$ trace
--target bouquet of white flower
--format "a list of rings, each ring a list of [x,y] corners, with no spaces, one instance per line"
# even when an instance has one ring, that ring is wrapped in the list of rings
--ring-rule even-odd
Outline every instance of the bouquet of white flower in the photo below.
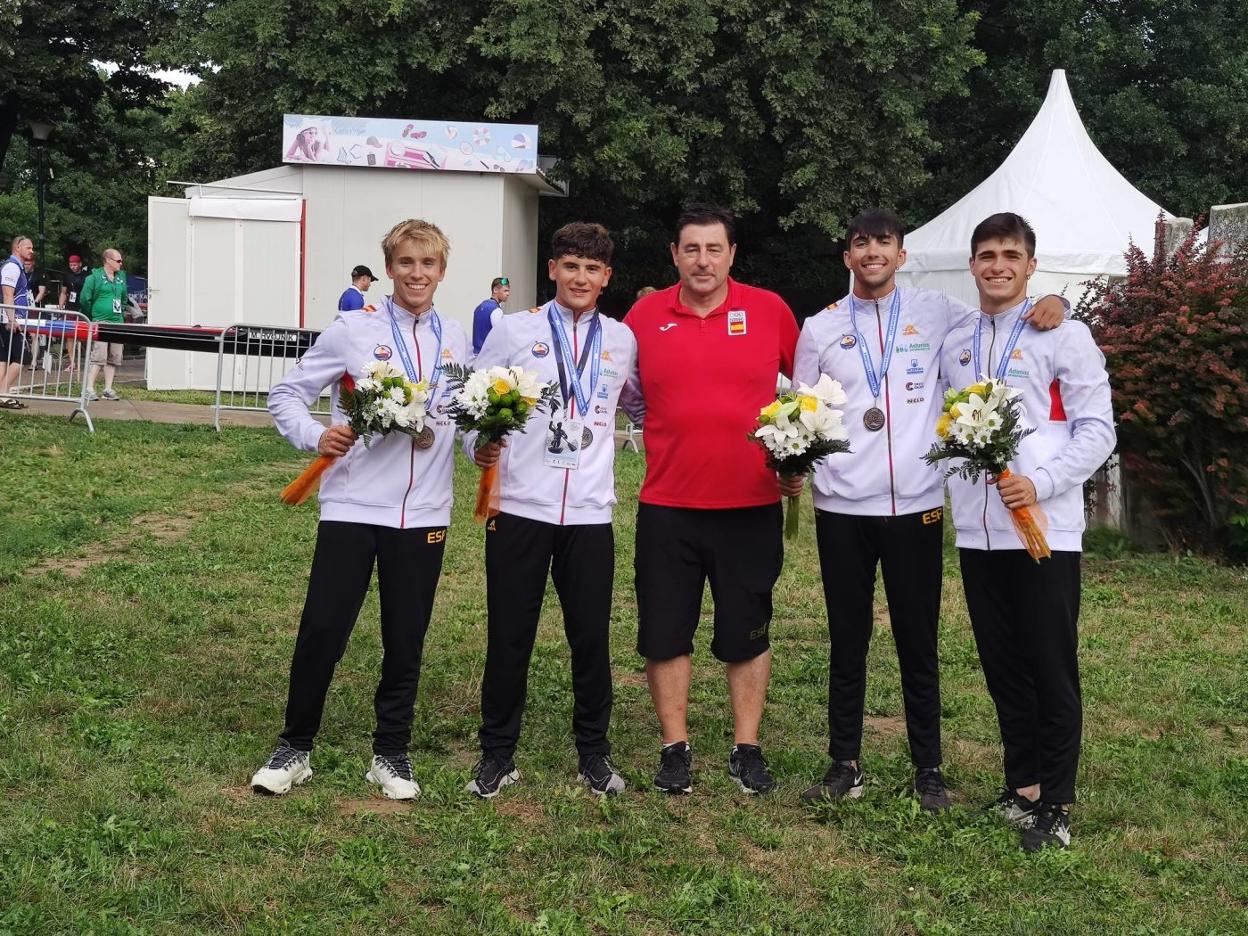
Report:
[[[1021,441],[1034,430],[1020,427],[1019,398],[1022,391],[982,376],[980,381],[961,390],[946,391],[942,414],[937,421],[936,432],[939,439],[924,457],[926,463],[934,465],[941,460],[960,459],[945,470],[945,478],[955,475],[976,483],[981,474],[995,475],[998,480],[1011,477],[1008,465],[1017,455]],[[1037,561],[1052,556],[1043,532],[1044,516],[1037,506],[1011,509],[1011,517],[1016,531],[1031,557]]]
[[[555,382],[543,383],[534,372],[515,366],[496,366],[480,371],[460,365],[447,365],[442,371],[453,394],[446,410],[462,431],[477,431],[476,448],[499,441],[512,431],[526,432],[528,420],[534,413],[549,409],[557,392]],[[496,464],[484,470],[480,479],[474,517],[480,523],[498,512],[499,490],[498,468]]]
[[[813,387],[799,385],[797,389],[782,394],[760,412],[757,425],[749,437],[762,445],[767,455],[767,465],[783,477],[790,478],[809,473],[818,461],[830,454],[849,452],[848,431],[843,422],[843,412],[832,407],[846,402],[847,398],[840,383],[823,373]],[[799,498],[790,497],[786,520],[786,538],[793,539],[797,534],[800,515]]]
[[[427,381],[412,383],[404,373],[385,362],[369,361],[362,369],[363,375],[357,383],[346,373],[342,378],[338,404],[352,430],[369,446],[374,435],[387,435],[394,430],[414,436],[418,448],[427,449],[434,441],[432,433],[425,425],[430,394]],[[324,471],[336,460],[336,456],[320,455],[293,481],[281,492],[283,501],[292,505],[302,503],[315,490]]]

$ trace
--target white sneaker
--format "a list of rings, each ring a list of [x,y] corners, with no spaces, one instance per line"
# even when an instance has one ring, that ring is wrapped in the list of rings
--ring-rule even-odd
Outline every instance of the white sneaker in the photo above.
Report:
[[[252,776],[251,785],[254,792],[269,795],[281,795],[290,791],[293,786],[305,783],[313,774],[310,764],[310,752],[298,750],[282,742],[262,767]]]
[[[101,395],[101,400],[112,401],[116,401],[121,399],[118,393],[113,388],[108,388],[103,391]]]
[[[99,396],[93,391],[95,390],[88,389],[86,393],[85,399],[89,402],[95,402],[99,400]]]
[[[411,800],[419,796],[421,791],[419,786],[413,778],[410,760],[406,755],[391,757],[374,755],[369,769],[366,774],[366,781],[379,785],[384,796],[396,800]]]

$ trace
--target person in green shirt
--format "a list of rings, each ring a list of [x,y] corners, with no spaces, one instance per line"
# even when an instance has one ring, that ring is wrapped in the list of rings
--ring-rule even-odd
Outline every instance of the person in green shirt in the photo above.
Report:
[[[102,253],[102,267],[91,271],[84,282],[79,299],[79,308],[93,322],[120,323],[124,321],[123,311],[128,301],[126,276],[121,268],[125,260],[120,251],[110,247]],[[87,399],[93,401],[100,398],[95,393],[95,382],[102,366],[104,373],[104,388],[102,394],[104,401],[121,399],[113,387],[116,366],[121,364],[123,347],[122,343],[100,342],[92,345],[88,383]]]

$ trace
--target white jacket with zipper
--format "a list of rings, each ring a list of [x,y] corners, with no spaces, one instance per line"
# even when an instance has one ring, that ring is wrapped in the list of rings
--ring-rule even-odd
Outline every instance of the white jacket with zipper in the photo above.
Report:
[[[1107,459],[1116,445],[1110,387],[1102,354],[1084,323],[1070,320],[1054,331],[1042,332],[1024,326],[1008,363],[1005,382],[1021,391],[1021,425],[1036,430],[1022,440],[1017,458],[1008,465],[1012,474],[1028,477],[1035,486],[1039,507],[1047,519],[1046,540],[1053,551],[1081,551],[1085,519],[1083,485]],[[985,550],[1024,549],[998,492],[982,475],[976,484],[954,476],[948,480],[958,547]],[[943,383],[958,390],[976,382],[973,345],[975,320],[955,330],[946,341],[941,361]],[[994,316],[983,315],[979,369],[995,376],[1010,334],[1024,307],[1022,303]]]
[[[545,444],[550,415],[544,412],[531,416],[525,432],[508,434],[500,459],[501,512],[558,525],[610,524],[616,499],[614,490],[615,422],[620,393],[635,367],[636,341],[628,326],[600,314],[602,337],[599,383],[590,397],[590,414],[581,414],[572,396],[570,408],[593,434],[593,443],[581,451],[577,469],[555,468],[544,464]],[[552,302],[532,310],[505,315],[489,333],[473,365],[479,370],[495,366],[520,366],[538,373],[541,381],[559,383],[555,344],[546,310],[554,306],[563,323],[576,362],[580,360],[595,312],[584,314],[574,323],[572,313]],[[464,452],[473,458],[476,433],[465,433]],[[587,360],[581,384],[588,392],[593,362]]]
[[[449,393],[445,376],[441,378],[429,403],[429,427],[435,431],[435,442],[428,450],[417,449],[414,438],[399,431],[372,438],[367,448],[361,438],[322,475],[319,495],[321,520],[363,523],[396,528],[440,527],[450,524],[455,424],[441,410]],[[268,396],[268,407],[282,436],[303,451],[315,452],[325,426],[311,416],[308,408],[328,385],[331,389],[332,425],[346,424],[346,418],[338,408],[339,382],[345,372],[358,381],[365,365],[380,359],[403,371],[404,365],[394,339],[388,302],[377,308],[342,312]],[[429,311],[417,317],[395,305],[393,316],[420,379],[431,379],[438,346]],[[468,342],[462,326],[447,317],[439,316],[442,333],[441,364],[464,363],[468,360]]]

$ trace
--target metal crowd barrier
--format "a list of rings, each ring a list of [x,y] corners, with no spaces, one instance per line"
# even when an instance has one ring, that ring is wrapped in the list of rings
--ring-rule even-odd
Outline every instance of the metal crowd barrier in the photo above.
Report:
[[[225,328],[217,338],[217,374],[213,427],[220,431],[220,415],[223,410],[246,411],[267,411],[267,396],[270,389],[283,378],[315,341],[319,334],[318,330],[240,323]],[[309,409],[314,414],[330,414],[330,396],[325,392]]]
[[[85,315],[57,308],[21,308],[10,305],[0,305],[0,327],[10,334],[4,345],[2,376],[7,377],[11,364],[21,364],[20,371],[13,385],[0,391],[0,399],[34,400],[75,404],[69,420],[81,412],[90,432],[95,431],[88,409],[86,376],[89,370],[94,331]]]

